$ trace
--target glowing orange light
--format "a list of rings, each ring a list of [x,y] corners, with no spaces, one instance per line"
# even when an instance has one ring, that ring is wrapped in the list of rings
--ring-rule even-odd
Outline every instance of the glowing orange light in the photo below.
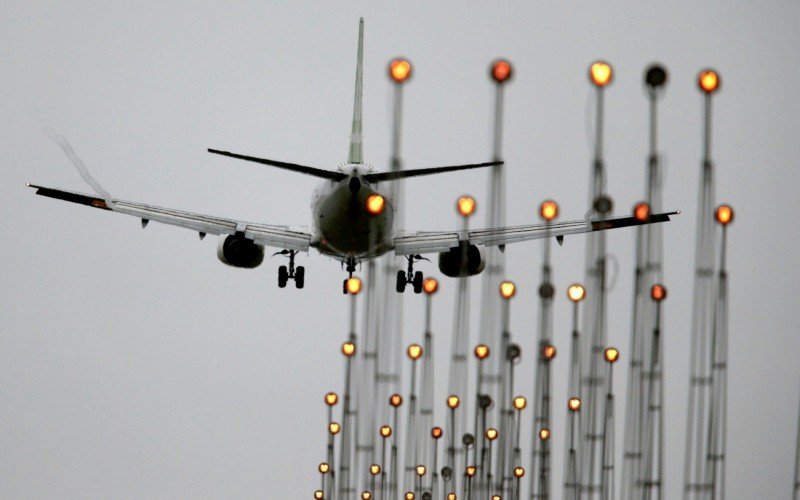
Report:
[[[501,495],[498,495],[496,494],[491,497],[491,500],[502,500],[502,499]]]
[[[604,355],[606,361],[613,364],[614,363],[619,359],[619,353],[618,349],[613,347],[610,347],[605,350]]]
[[[595,61],[590,67],[589,76],[593,84],[598,87],[603,87],[611,83],[613,76],[613,71],[611,65],[603,61]]]
[[[715,212],[715,217],[718,223],[724,226],[732,222],[734,218],[734,212],[731,206],[726,204],[723,204],[718,207]]]
[[[392,428],[387,425],[385,425],[380,428],[380,434],[383,438],[387,438],[391,436],[392,432]]]
[[[500,59],[495,61],[492,65],[491,70],[491,75],[494,80],[499,84],[505,83],[507,81],[511,78],[513,72],[513,68],[510,62],[504,59]]]
[[[476,473],[476,467],[474,466],[468,466],[467,468],[466,466],[465,474],[469,477],[474,477],[474,476]]]
[[[328,427],[329,427],[329,430],[330,434],[335,435],[339,433],[341,429],[341,427],[339,423],[335,422],[331,422]]]
[[[361,495],[362,500],[371,500],[372,496],[371,492],[364,490]]]
[[[545,360],[549,361],[556,357],[557,351],[556,347],[550,344],[551,345],[547,345],[542,348],[542,355]]]
[[[352,277],[346,280],[346,288],[348,292],[352,295],[357,295],[361,291],[362,287],[362,281],[356,277]]]
[[[421,477],[422,475],[423,477],[426,473],[426,467],[423,465],[417,465],[416,470],[416,474]]]
[[[576,303],[579,302],[585,298],[585,288],[580,284],[576,284],[569,285],[568,292],[568,296],[571,301]]]
[[[494,428],[490,428],[486,430],[485,434],[486,438],[490,440],[491,441],[495,440],[498,436],[499,435],[498,431]]]
[[[354,343],[350,342],[344,342],[341,347],[341,351],[346,357],[350,357],[354,355],[356,351],[356,347]]]
[[[410,344],[407,349],[407,354],[409,358],[413,361],[415,361],[421,357],[423,353],[422,347],[418,344]]]
[[[467,196],[463,196],[458,199],[457,203],[457,207],[458,211],[462,216],[467,217],[471,216],[474,212],[476,208],[476,203],[473,197]]]
[[[488,357],[490,353],[490,350],[488,346],[484,344],[478,344],[474,350],[474,354],[480,361]]]
[[[443,434],[443,430],[440,427],[436,426],[438,427],[433,427],[431,431],[431,434],[434,439],[437,439],[441,438]]]
[[[366,208],[369,213],[373,215],[378,215],[382,213],[384,209],[385,205],[385,201],[384,197],[378,194],[373,194],[368,197],[366,201]]]
[[[425,293],[431,295],[437,292],[438,288],[438,281],[434,278],[428,278],[423,281],[423,289]]]
[[[643,202],[635,205],[634,210],[634,216],[636,220],[642,222],[646,222],[650,217],[650,207],[648,203]]]
[[[416,495],[412,492],[406,492],[404,496],[405,500],[414,500],[415,496]]]
[[[338,400],[338,395],[334,392],[330,392],[325,395],[325,403],[329,406],[334,406],[337,404]]]
[[[376,464],[372,464],[370,467],[370,472],[373,476],[374,475],[380,474],[381,470],[381,469],[380,465]]]
[[[558,216],[559,210],[558,204],[552,200],[547,200],[542,202],[539,209],[540,216],[546,221],[552,221]]]
[[[402,403],[403,399],[401,395],[395,393],[390,396],[390,400],[389,401],[391,406],[395,407],[399,407]]]
[[[452,409],[455,410],[453,409],[459,408],[458,407],[460,403],[460,399],[458,396],[454,395],[450,395],[447,399],[447,406]]]
[[[447,496],[447,500],[456,500],[456,494],[453,492],[449,492]]]
[[[659,302],[665,299],[667,295],[667,290],[663,285],[659,284],[654,284],[651,289],[651,296],[654,301]]]
[[[320,473],[325,474],[329,472],[330,468],[329,464],[325,462],[323,462],[319,464],[318,469]]]
[[[409,60],[397,58],[391,61],[389,65],[389,75],[396,83],[402,83],[411,77],[412,66]]]
[[[514,470],[514,475],[516,478],[520,478],[523,477],[525,473],[525,469],[522,467],[516,467]]]
[[[515,296],[516,292],[516,288],[515,284],[511,281],[504,281],[500,284],[499,289],[501,297],[505,299],[509,299]]]
[[[314,493],[314,498],[317,500],[323,500],[324,498],[324,494],[322,490],[316,490]]]
[[[716,91],[719,87],[720,83],[720,79],[718,73],[713,70],[707,69],[700,72],[698,76],[698,84],[701,90],[707,94],[710,94]]]
[[[551,431],[547,428],[541,428],[538,434],[540,439],[540,440],[545,441],[549,439],[551,435]]]
[[[576,412],[580,410],[581,405],[581,401],[578,397],[574,397],[569,399],[568,404],[568,409],[571,411]]]
[[[521,396],[516,396],[513,401],[513,404],[516,409],[520,411],[524,409],[527,405],[527,401],[525,397]]]

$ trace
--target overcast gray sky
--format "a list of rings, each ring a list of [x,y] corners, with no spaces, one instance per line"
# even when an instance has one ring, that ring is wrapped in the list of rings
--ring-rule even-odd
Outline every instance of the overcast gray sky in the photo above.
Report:
[[[738,214],[730,235],[731,320],[728,491],[732,498],[785,498],[790,494],[800,380],[797,283],[800,248],[796,227],[800,123],[798,2],[516,2],[290,3],[238,2],[152,3],[5,1],[0,18],[0,136],[5,167],[0,170],[3,245],[0,263],[0,497],[140,498],[304,497],[317,486],[316,464],[324,458],[324,392],[340,389],[343,369],[337,346],[345,339],[347,313],[338,264],[315,254],[300,259],[307,269],[306,290],[276,289],[276,258],[253,272],[228,268],[216,261],[214,238],[200,242],[192,232],[154,224],[142,232],[138,220],[32,196],[26,180],[81,191],[88,190],[60,150],[43,136],[25,108],[32,103],[65,136],[101,182],[115,197],[274,224],[308,224],[314,179],[206,154],[207,146],[334,169],[347,155],[358,16],[365,16],[365,159],[381,170],[387,166],[391,93],[384,69],[391,56],[406,55],[416,72],[406,91],[404,154],[407,167],[486,161],[490,156],[492,90],[486,67],[497,55],[511,59],[517,73],[507,92],[507,209],[509,224],[533,222],[541,199],[558,199],[564,218],[581,218],[586,211],[590,160],[587,66],[598,57],[613,63],[617,78],[607,94],[608,190],[622,213],[644,196],[647,106],[640,80],[645,66],[657,60],[669,67],[670,83],[661,105],[661,147],[666,159],[665,206],[685,213],[665,227],[666,285],[667,496],[677,495],[681,484],[697,195],[701,149],[701,97],[694,83],[697,70],[711,65],[722,73],[722,90],[715,99],[714,156],[717,168],[717,199],[731,202]],[[444,229],[457,225],[453,200],[465,192],[486,199],[485,171],[407,181],[407,228]],[[540,252],[538,243],[508,248],[508,276],[520,285],[512,309],[512,328],[524,349],[522,393],[532,395],[532,351]],[[609,338],[626,355],[630,326],[633,232],[622,230],[609,237],[609,248],[621,265],[610,299]],[[554,252],[556,343],[565,349],[569,319],[565,285],[582,278],[585,239],[574,236]],[[440,346],[448,346],[453,307],[453,281],[436,297],[435,328]],[[405,343],[421,338],[422,298],[408,296]],[[566,397],[566,356],[556,366],[555,398]],[[561,482],[561,444],[554,448],[556,483]],[[624,368],[615,379],[617,392],[623,394]],[[554,436],[564,435],[559,414]]]

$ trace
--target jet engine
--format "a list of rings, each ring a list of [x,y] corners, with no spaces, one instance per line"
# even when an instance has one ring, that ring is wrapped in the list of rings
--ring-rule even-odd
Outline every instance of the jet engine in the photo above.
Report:
[[[218,259],[225,264],[233,267],[244,268],[254,268],[259,266],[263,262],[265,254],[264,247],[239,234],[235,235],[221,236],[218,243],[217,252]]]
[[[471,276],[479,274],[484,270],[486,263],[486,257],[484,248],[474,245],[470,245],[465,248],[461,246],[451,248],[446,252],[440,253],[438,262],[439,270],[445,275],[449,277]]]

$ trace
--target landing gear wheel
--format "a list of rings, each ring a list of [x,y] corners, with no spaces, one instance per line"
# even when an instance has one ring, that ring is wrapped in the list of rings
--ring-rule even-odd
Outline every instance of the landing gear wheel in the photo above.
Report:
[[[278,284],[279,288],[285,288],[289,278],[288,271],[286,266],[280,266],[278,270]]]
[[[397,272],[396,285],[396,291],[399,293],[404,293],[406,286],[406,273],[401,270]]]
[[[421,271],[417,271],[414,275],[413,281],[413,285],[414,293],[419,294],[422,292],[423,280],[423,275]]]
[[[298,266],[295,271],[295,277],[294,275],[295,284],[297,289],[302,289],[304,286],[304,280],[305,270],[303,266]]]
[[[348,293],[347,288],[347,279],[343,280],[343,287],[342,292],[343,290],[343,294],[347,294]]]

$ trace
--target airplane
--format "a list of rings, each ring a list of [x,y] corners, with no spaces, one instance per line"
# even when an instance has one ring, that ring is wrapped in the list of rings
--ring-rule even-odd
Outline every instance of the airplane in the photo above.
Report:
[[[266,247],[281,249],[275,255],[289,256],[289,264],[278,268],[278,286],[283,289],[291,279],[299,290],[304,287],[305,271],[303,266],[295,266],[295,258],[300,252],[308,253],[309,247],[342,262],[351,278],[359,263],[392,252],[408,261],[407,271],[397,271],[396,291],[402,293],[410,283],[415,293],[422,292],[423,275],[413,267],[426,254],[439,253],[438,268],[447,277],[474,276],[485,268],[485,247],[498,246],[502,252],[511,243],[554,237],[560,244],[567,235],[667,221],[678,212],[651,214],[646,218],[629,216],[471,230],[398,232],[393,225],[395,206],[383,188],[386,183],[412,177],[501,165],[501,161],[396,171],[379,172],[363,161],[362,128],[362,87],[364,18],[359,23],[354,109],[347,163],[335,171],[208,148],[210,153],[275,167],[324,179],[313,195],[311,229],[255,223],[199,214],[113,198],[94,180],[63,136],[54,138],[98,196],[57,189],[28,183],[40,195],[140,218],[143,229],[150,221],[173,225],[198,232],[201,241],[208,233],[219,236],[217,251],[218,259],[225,264],[240,268],[255,268],[263,263]],[[346,294],[346,278],[342,287]]]

